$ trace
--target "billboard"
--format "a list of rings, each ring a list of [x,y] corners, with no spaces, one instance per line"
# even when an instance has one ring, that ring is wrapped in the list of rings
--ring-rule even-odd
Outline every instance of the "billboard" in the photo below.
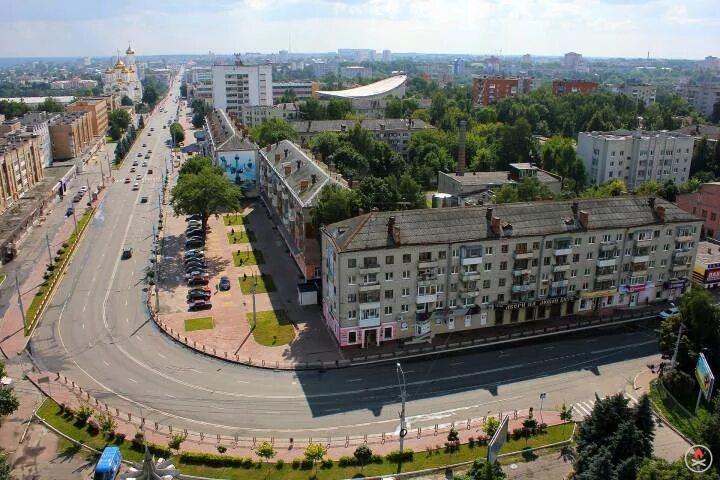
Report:
[[[714,376],[706,359],[703,353],[700,353],[695,370],[695,376],[699,383],[701,391],[708,402],[710,401],[715,382]]]
[[[506,442],[508,435],[509,416],[506,415],[502,420],[497,430],[488,444],[487,455],[487,461],[491,464],[496,462],[500,451]]]

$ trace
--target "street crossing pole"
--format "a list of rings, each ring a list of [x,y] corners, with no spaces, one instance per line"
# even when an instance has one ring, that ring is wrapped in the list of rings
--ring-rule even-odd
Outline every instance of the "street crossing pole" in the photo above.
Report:
[[[404,446],[404,438],[407,433],[405,413],[406,395],[406,384],[404,372],[399,361],[396,364],[396,369],[400,391],[401,403],[401,409],[399,413],[400,422],[399,441],[399,449],[400,455],[402,455]]]

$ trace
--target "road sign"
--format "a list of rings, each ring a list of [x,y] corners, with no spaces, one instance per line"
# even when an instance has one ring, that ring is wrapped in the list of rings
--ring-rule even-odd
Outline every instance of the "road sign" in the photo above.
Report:
[[[708,402],[710,401],[715,382],[714,376],[706,359],[703,353],[700,353],[695,370],[695,376],[699,383],[701,391]]]
[[[508,435],[509,416],[506,415],[502,421],[488,444],[487,457],[487,461],[494,464],[497,460],[500,451],[506,442]]]

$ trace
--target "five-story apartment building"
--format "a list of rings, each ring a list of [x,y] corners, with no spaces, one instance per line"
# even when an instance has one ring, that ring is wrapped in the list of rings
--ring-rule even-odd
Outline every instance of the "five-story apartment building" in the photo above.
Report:
[[[688,287],[702,221],[668,202],[653,198],[632,196],[603,199],[506,204],[489,207],[470,207],[369,213],[322,228],[323,281],[323,317],[341,347],[376,345],[389,340],[422,341],[439,334],[595,311],[611,313],[611,309],[676,298]]]

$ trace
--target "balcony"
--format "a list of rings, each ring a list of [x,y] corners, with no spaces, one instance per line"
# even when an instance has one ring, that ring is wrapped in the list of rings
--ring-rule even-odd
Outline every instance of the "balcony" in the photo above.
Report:
[[[437,259],[428,259],[424,260],[420,260],[418,264],[418,269],[422,269],[433,268],[437,266]]]
[[[569,270],[570,269],[570,265],[569,263],[565,263],[567,264],[554,265],[552,271],[555,272],[564,272]]]
[[[647,263],[649,260],[649,256],[647,255],[636,255],[631,258],[632,263]]]
[[[421,304],[435,302],[437,301],[437,295],[436,293],[434,294],[426,294],[422,295],[418,294],[416,297],[416,302],[417,304]]]
[[[597,267],[600,268],[615,266],[618,259],[614,258],[607,258],[605,259],[598,259],[596,263]]]
[[[512,293],[520,293],[529,291],[535,286],[531,284],[515,284],[517,285],[512,285],[511,289]]]
[[[642,239],[636,239],[635,241],[635,245],[637,248],[650,247],[652,243],[652,238],[646,238]]]
[[[689,268],[689,264],[675,264],[673,265],[672,266],[672,271],[674,272],[687,270]]]
[[[675,240],[680,243],[692,241],[694,240],[693,235],[688,233],[683,233],[685,234],[678,234],[678,235]]]
[[[467,272],[463,271],[462,273],[462,277],[463,281],[468,281],[479,280],[481,277],[481,272],[477,271],[471,271]]]
[[[461,263],[463,266],[470,265],[482,264],[483,260],[483,257],[479,256],[481,257],[469,257],[463,258],[461,259]]]
[[[532,269],[518,269],[512,271],[512,275],[516,277],[521,276],[528,275],[532,273]]]
[[[556,248],[554,251],[554,255],[557,256],[562,256],[571,255],[572,253],[572,249],[571,247],[568,247],[564,248]]]
[[[474,298],[480,295],[480,291],[476,289],[474,289],[466,292],[464,291],[460,293],[461,298]]]
[[[605,242],[601,242],[600,246],[600,250],[603,251],[612,251],[616,249],[617,247],[617,242],[613,241],[609,241]]]
[[[380,265],[376,263],[369,263],[367,264],[360,264],[359,267],[359,271],[363,273],[379,273],[380,271]]]
[[[363,328],[380,326],[381,322],[379,317],[369,317],[371,318],[359,319],[358,324],[359,327]]]
[[[536,258],[538,252],[534,251],[514,251],[513,255],[515,260],[524,260]]]
[[[677,250],[673,252],[673,256],[676,258],[682,258],[692,256],[692,251],[689,249],[680,249],[682,250]]]
[[[564,280],[551,281],[551,287],[554,288],[560,288],[568,286],[569,282],[570,281],[566,279]]]
[[[366,292],[380,289],[380,284],[379,280],[374,282],[368,282],[359,284],[358,289],[358,291],[362,292]]]
[[[614,280],[615,276],[615,273],[607,273],[603,274],[597,274],[595,278],[596,282],[610,281]]]

